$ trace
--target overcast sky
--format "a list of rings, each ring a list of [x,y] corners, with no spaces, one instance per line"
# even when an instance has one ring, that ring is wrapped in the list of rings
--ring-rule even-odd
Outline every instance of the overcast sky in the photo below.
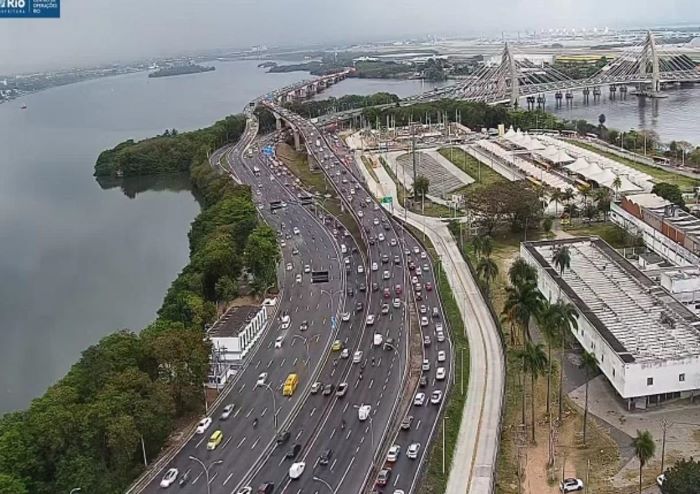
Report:
[[[0,19],[0,73],[154,57],[204,49],[246,47],[254,44],[295,45],[314,43],[338,43],[368,39],[388,39],[408,35],[434,34],[465,35],[554,27],[655,26],[672,23],[700,22],[699,0],[61,0],[62,18],[32,20]]]

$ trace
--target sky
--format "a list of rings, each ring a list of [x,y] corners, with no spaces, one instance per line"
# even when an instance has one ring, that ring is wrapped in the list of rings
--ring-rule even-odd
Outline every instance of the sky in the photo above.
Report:
[[[0,19],[0,73],[8,73],[152,58],[219,48],[243,48],[258,44],[292,46],[320,43],[341,45],[349,42],[392,39],[429,34],[466,36],[557,27],[641,27],[700,22],[696,0],[357,0],[61,0],[61,19]]]

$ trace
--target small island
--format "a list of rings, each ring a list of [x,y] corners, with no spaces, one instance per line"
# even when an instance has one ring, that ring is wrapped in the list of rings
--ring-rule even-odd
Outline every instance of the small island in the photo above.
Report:
[[[171,66],[161,68],[153,72],[148,75],[149,78],[165,77],[189,74],[204,72],[214,71],[215,67],[211,66],[207,67],[195,64],[189,64],[185,65]]]

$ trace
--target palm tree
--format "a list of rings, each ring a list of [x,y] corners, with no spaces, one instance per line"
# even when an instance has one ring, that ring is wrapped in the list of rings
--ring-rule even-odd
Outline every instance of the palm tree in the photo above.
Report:
[[[522,329],[523,336],[522,341],[525,341],[525,335],[529,337],[529,333],[528,329],[530,318],[535,316],[539,313],[543,306],[544,298],[535,285],[530,283],[525,284],[506,288],[506,298],[502,313],[509,321],[514,322]]]
[[[535,344],[528,341],[525,346],[517,352],[518,357],[522,360],[523,366],[523,371],[529,373],[531,378],[531,420],[532,442],[535,442],[535,383],[537,379],[546,369],[548,360],[543,348],[543,344]],[[524,390],[523,392],[523,403],[524,401]]]
[[[552,260],[559,271],[561,276],[563,276],[565,270],[570,268],[570,264],[571,260],[570,250],[568,246],[560,246],[554,253]]]
[[[560,355],[559,370],[560,374],[559,378],[558,403],[558,420],[561,422],[563,410],[563,401],[562,397],[563,393],[564,357],[565,351],[567,344],[567,337],[570,332],[578,329],[577,314],[575,307],[571,303],[566,303],[560,300],[553,306],[555,307],[551,322],[557,326],[557,333],[559,334],[561,347]]]
[[[508,274],[511,285],[516,286],[526,283],[537,284],[537,273],[534,267],[527,263],[522,257],[518,257],[513,263],[510,268]]]
[[[483,256],[488,257],[492,254],[493,250],[493,242],[492,238],[488,235],[486,235],[482,237],[481,242],[481,252]]]
[[[428,178],[422,175],[418,175],[413,185],[414,196],[424,198],[427,193],[428,193],[429,189],[430,182]]]
[[[585,392],[585,402],[583,426],[583,442],[584,446],[586,445],[587,429],[588,400],[589,373],[596,371],[598,364],[596,356],[592,353],[584,351],[582,358],[582,364],[585,370],[586,375]]]
[[[473,238],[472,243],[473,248],[475,256],[478,258],[480,257],[482,250],[483,241],[484,237],[482,236],[477,236]]]
[[[478,263],[476,267],[476,271],[479,277],[485,282],[486,286],[487,292],[490,291],[490,284],[495,278],[498,274],[498,267],[491,257],[482,257]]]
[[[591,186],[587,184],[586,185],[582,185],[579,189],[582,196],[583,196],[584,202],[584,210],[587,205],[587,199],[589,195],[591,190]]]
[[[562,197],[562,201],[569,203],[572,201],[575,196],[574,190],[570,187],[569,187],[563,192]]]
[[[558,205],[563,199],[564,195],[560,189],[556,189],[550,194],[550,198],[549,203],[554,202],[555,204],[555,215],[558,215]]]
[[[636,455],[639,461],[639,493],[642,494],[642,470],[644,466],[654,455],[656,446],[650,431],[641,431],[637,430],[637,436],[633,439],[632,444]]]
[[[619,175],[616,175],[616,176],[612,183],[612,186],[615,190],[615,200],[617,200],[619,192],[619,188],[622,186],[621,180]]]
[[[546,413],[549,417],[550,412],[551,394],[551,385],[552,363],[551,354],[553,343],[559,340],[559,327],[556,323],[556,306],[545,300],[542,309],[537,318],[538,325],[547,342],[547,357],[548,361],[547,384]]]
[[[607,214],[610,208],[610,191],[606,188],[597,188],[594,193],[594,199],[596,203],[596,207],[598,211],[602,212],[605,220],[607,220]]]

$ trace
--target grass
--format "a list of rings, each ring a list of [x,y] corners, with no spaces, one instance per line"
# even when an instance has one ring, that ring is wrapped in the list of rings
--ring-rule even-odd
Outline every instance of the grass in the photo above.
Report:
[[[370,175],[376,183],[379,183],[379,179],[375,172],[373,168],[374,168],[371,161],[367,156],[363,155],[362,154],[361,159],[362,161],[368,171]]]
[[[643,242],[641,238],[629,234],[628,232],[614,224],[608,222],[606,223],[596,223],[575,225],[563,228],[566,233],[576,236],[589,236],[594,235],[599,237],[616,249],[635,247],[639,247],[643,246]]]
[[[446,404],[444,409],[445,449],[445,473],[442,469],[443,441],[443,428],[439,427],[432,443],[425,478],[418,491],[423,494],[440,494],[445,492],[452,463],[464,406],[468,381],[469,363],[468,343],[462,318],[452,291],[441,265],[439,257],[429,239],[425,238],[423,242],[426,248],[426,252],[431,256],[436,275],[437,287],[444,311],[453,344],[453,354],[455,358],[455,382],[446,397]],[[422,239],[422,232],[406,225],[416,238]],[[464,394],[461,387],[462,379],[464,383]],[[462,355],[464,355],[464,362],[462,367]]]
[[[659,182],[664,182],[677,185],[685,192],[692,192],[695,186],[700,185],[700,181],[686,176],[653,166],[644,164],[630,159],[624,158],[609,152],[604,151],[592,145],[575,141],[567,141],[573,144],[611,159],[642,172],[646,173]]]
[[[505,178],[491,168],[481,163],[463,150],[459,148],[452,147],[439,149],[440,154],[470,176],[476,181],[468,187],[478,184],[483,185],[487,185],[498,182],[502,182],[506,180]]]

